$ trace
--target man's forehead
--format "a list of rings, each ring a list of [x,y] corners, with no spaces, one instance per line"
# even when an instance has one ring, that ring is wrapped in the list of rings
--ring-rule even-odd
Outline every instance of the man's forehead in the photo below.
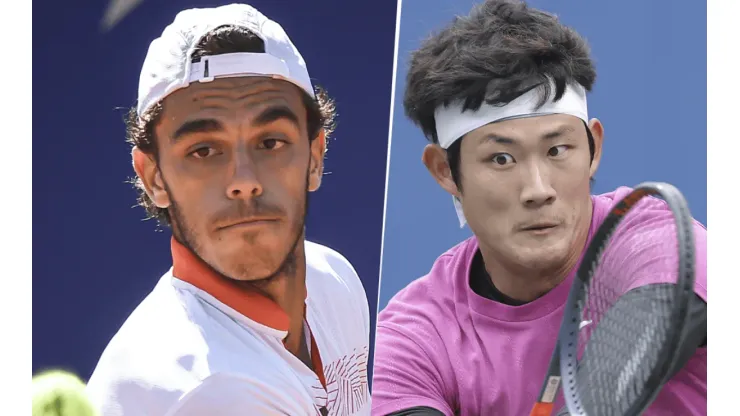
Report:
[[[258,112],[273,106],[282,106],[287,107],[298,113],[303,104],[301,97],[301,91],[294,85],[286,81],[264,77],[243,77],[218,79],[208,83],[193,83],[188,87],[177,91],[163,100],[163,119],[185,119],[197,113],[210,113],[214,114],[237,111]]]
[[[476,129],[470,132],[468,136],[477,138],[479,142],[487,142],[491,136],[497,137],[508,138],[516,140],[530,140],[543,138],[577,132],[584,122],[574,116],[563,114],[553,114],[551,115],[543,115],[514,118],[487,124]]]
[[[222,78],[209,82],[194,82],[187,87],[174,92],[164,100],[165,104],[169,101],[178,101],[184,99],[189,99],[195,101],[211,97],[238,98],[247,98],[252,95],[256,95],[270,93],[282,94],[291,99],[300,99],[300,90],[296,86],[289,82],[282,79],[262,76],[243,76],[241,77]]]

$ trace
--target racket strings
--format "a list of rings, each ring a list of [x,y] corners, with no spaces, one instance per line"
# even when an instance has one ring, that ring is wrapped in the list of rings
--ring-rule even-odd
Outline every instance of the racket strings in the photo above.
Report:
[[[637,264],[634,259],[644,258],[640,253],[658,252],[665,253],[665,249],[655,250],[654,244],[665,244],[675,246],[678,253],[675,228],[670,215],[663,221],[643,225],[636,216],[628,213],[618,227],[605,247],[586,290],[587,296],[580,301],[581,322],[578,340],[578,364],[576,378],[578,386],[589,386],[581,389],[581,404],[588,415],[609,416],[624,416],[635,402],[645,395],[653,371],[660,359],[661,347],[665,342],[670,330],[666,317],[672,313],[675,293],[672,286],[658,283],[675,280],[678,273],[678,262],[673,256],[664,256],[651,259],[649,264]],[[646,268],[666,271],[660,276],[645,275]],[[642,227],[639,233],[632,232],[634,227]]]

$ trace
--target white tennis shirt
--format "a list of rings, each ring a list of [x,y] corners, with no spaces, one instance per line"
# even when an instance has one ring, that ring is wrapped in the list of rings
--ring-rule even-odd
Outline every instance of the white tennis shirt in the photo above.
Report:
[[[105,416],[285,415],[294,416],[327,414],[340,416],[370,415],[370,398],[367,380],[369,332],[369,310],[364,288],[351,264],[335,250],[310,242],[305,242],[307,296],[305,306],[305,324],[315,373],[284,347],[283,340],[287,335],[288,315],[273,301],[256,293],[243,291],[216,277],[185,248],[172,240],[173,268],[164,275],[153,290],[132,313],[109,343],[88,383],[88,392]]]

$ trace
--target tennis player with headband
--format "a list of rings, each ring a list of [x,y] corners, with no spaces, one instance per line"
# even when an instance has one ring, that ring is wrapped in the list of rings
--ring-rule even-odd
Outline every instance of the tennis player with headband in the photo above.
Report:
[[[516,1],[487,0],[427,40],[411,56],[404,101],[407,116],[417,124],[431,143],[423,150],[423,161],[434,179],[453,197],[461,227],[467,223],[475,235],[441,254],[428,273],[397,293],[378,317],[372,400],[372,415],[494,415],[517,416],[529,414],[541,388],[553,350],[568,293],[585,246],[612,206],[630,191],[625,187],[603,195],[590,195],[590,185],[601,160],[604,129],[599,120],[588,118],[586,94],[591,90],[596,75],[587,44],[576,32],[560,23],[556,17]],[[706,415],[706,229],[695,221],[697,273],[690,334],[672,376],[646,414],[653,415]],[[671,271],[665,269],[677,250],[663,239],[667,207],[654,198],[635,210],[631,230],[614,237],[631,275],[643,284],[670,284]],[[564,407],[561,393],[554,410]]]
[[[326,94],[312,85],[305,62],[280,25],[248,5],[236,4],[215,8],[184,10],[150,46],[140,77],[138,106],[130,112],[127,128],[141,203],[151,216],[172,227],[171,251],[173,264],[108,344],[89,382],[88,391],[105,416],[266,415],[367,415],[370,410],[367,368],[369,333],[368,303],[362,284],[350,263],[336,251],[304,240],[307,194],[320,188],[327,135],[331,132],[335,109]]]

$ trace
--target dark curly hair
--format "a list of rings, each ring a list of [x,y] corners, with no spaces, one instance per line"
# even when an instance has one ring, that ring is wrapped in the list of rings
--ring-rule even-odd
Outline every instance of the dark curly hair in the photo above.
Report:
[[[419,127],[430,142],[438,143],[434,114],[436,108],[462,99],[464,109],[477,110],[484,102],[490,105],[505,105],[530,90],[541,87],[541,105],[549,100],[553,93],[555,101],[561,98],[568,83],[577,82],[590,92],[595,81],[596,73],[587,42],[572,29],[559,22],[556,16],[530,7],[524,2],[515,0],[488,0],[474,8],[467,16],[456,17],[447,27],[425,40],[419,49],[412,53],[404,98],[405,115]],[[459,188],[460,139],[447,149],[447,156],[453,178]],[[586,125],[592,159],[594,151],[593,136]],[[551,80],[555,87],[554,92],[550,86]]]
[[[212,30],[201,39],[192,55],[192,61],[197,62],[204,56],[212,56],[221,54],[246,52],[259,53],[265,53],[264,41],[248,29],[239,26],[225,25]],[[143,115],[139,116],[135,107],[130,109],[126,118],[126,142],[159,160],[158,150],[155,132],[155,128],[162,110],[161,102],[153,106]],[[303,94],[303,100],[307,110],[307,127],[309,140],[313,142],[323,128],[327,137],[334,131],[336,114],[334,102],[321,87],[316,87],[316,99],[312,98],[307,94]],[[147,218],[156,219],[161,225],[170,226],[170,216],[168,210],[157,207],[147,194],[140,178],[136,177],[131,180],[138,194],[137,203],[146,209]]]

